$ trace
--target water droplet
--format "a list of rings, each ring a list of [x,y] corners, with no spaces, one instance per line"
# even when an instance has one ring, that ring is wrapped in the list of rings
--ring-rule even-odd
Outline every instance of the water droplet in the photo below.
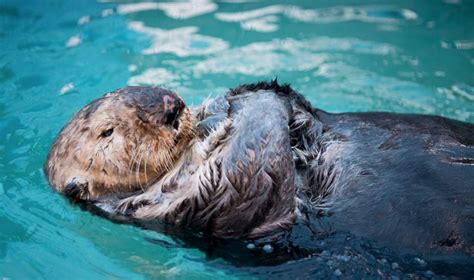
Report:
[[[272,245],[268,244],[267,243],[264,247],[263,245],[263,249],[262,247],[263,251],[265,251],[266,253],[270,253],[274,250],[273,249]]]
[[[415,256],[414,260],[417,264],[421,266],[425,266],[427,264],[426,261],[423,260],[423,259],[416,257]]]

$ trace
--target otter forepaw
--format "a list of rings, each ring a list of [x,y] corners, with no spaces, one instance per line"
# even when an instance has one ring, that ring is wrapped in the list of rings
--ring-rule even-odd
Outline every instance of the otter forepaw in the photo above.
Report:
[[[145,206],[150,205],[153,203],[154,199],[149,196],[151,195],[145,194],[141,194],[141,195],[130,197],[122,200],[118,202],[118,205],[116,206],[115,213],[127,216],[131,216],[140,208]]]

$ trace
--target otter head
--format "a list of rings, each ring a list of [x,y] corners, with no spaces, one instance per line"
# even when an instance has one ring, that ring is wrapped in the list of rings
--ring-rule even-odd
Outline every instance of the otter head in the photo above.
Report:
[[[172,167],[193,136],[192,115],[182,100],[176,93],[159,87],[127,87],[107,94],[78,111],[61,131],[51,148],[44,169],[51,186],[68,197],[86,200],[94,200],[107,193],[119,193],[135,191],[146,188]]]

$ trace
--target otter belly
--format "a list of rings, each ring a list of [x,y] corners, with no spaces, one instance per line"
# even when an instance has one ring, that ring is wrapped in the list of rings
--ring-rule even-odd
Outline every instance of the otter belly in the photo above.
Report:
[[[380,242],[391,247],[402,248],[416,252],[439,253],[449,253],[458,252],[464,255],[474,256],[474,147],[474,125],[437,117],[375,113],[347,114],[334,115],[318,112],[319,118],[329,132],[338,135],[337,140],[327,145],[327,160],[332,161],[339,171],[334,183],[330,206],[321,220],[321,224],[329,230],[348,231],[356,235]]]

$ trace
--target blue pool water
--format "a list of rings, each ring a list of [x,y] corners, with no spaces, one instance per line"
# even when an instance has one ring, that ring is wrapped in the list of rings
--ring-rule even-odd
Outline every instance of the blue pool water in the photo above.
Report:
[[[434,114],[474,123],[474,2],[462,0],[398,1],[247,1],[243,0],[170,2],[85,1],[19,1],[1,0],[0,8],[0,278],[24,279],[159,278],[195,279],[261,277],[275,275],[299,275],[294,271],[335,276],[351,272],[350,264],[338,269],[337,263],[349,261],[345,255],[333,255],[323,248],[309,260],[294,260],[291,268],[284,265],[254,267],[228,258],[210,257],[209,252],[191,244],[177,244],[172,235],[127,225],[116,224],[80,209],[50,190],[42,173],[42,166],[54,136],[76,110],[104,93],[126,85],[162,85],[173,89],[183,96],[188,104],[197,104],[210,95],[217,95],[238,84],[275,78],[290,83],[316,106],[332,112],[355,111],[384,111]],[[371,274],[405,276],[414,272],[431,278],[436,273],[424,268],[424,260],[415,256],[412,270],[403,268],[403,260],[395,260],[360,246],[360,255]],[[346,241],[334,238],[326,244],[342,243]]]

